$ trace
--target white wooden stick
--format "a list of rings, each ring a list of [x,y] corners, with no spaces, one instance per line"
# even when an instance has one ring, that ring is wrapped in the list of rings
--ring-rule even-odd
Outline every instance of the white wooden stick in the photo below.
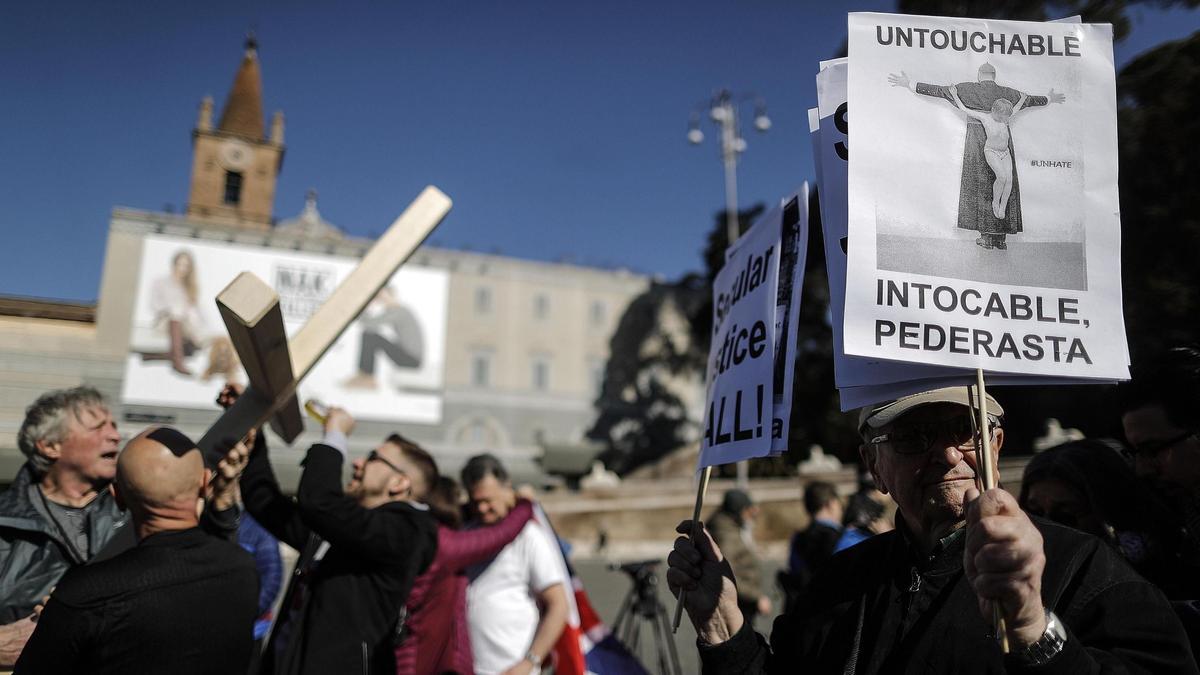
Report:
[[[988,426],[987,411],[987,396],[985,387],[983,369],[977,367],[976,374],[976,399],[978,408],[978,429],[979,441],[976,445],[977,451],[977,460],[985,492],[997,486],[996,467],[992,460],[990,430]],[[1000,606],[998,602],[993,602],[993,623],[1003,654],[1009,654],[1009,643],[1007,634],[1006,623],[1002,615]]]
[[[289,341],[293,372],[297,380],[302,379],[385,284],[402,264],[447,214],[451,206],[451,199],[435,187],[427,186],[418,197],[395,221],[350,274],[310,317],[306,323]]]

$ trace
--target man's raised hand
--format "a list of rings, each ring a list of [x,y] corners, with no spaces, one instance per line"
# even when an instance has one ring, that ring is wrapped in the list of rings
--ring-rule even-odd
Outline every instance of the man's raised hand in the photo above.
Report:
[[[231,407],[244,390],[245,386],[228,380],[216,398],[217,405],[224,409]]]
[[[699,637],[708,644],[718,644],[727,640],[742,628],[743,617],[737,605],[737,590],[731,567],[703,525],[697,524],[699,535],[696,542],[686,536],[677,538],[667,560],[668,566],[666,577],[669,589],[678,598],[681,590],[685,592],[684,605]],[[691,534],[693,530],[692,520],[683,520],[675,530],[681,534]]]
[[[888,74],[888,82],[892,85],[911,89],[911,80],[903,70],[899,75],[893,74]]]
[[[232,439],[226,439],[217,446],[223,455],[211,480],[208,487],[208,500],[212,508],[217,511],[224,511],[241,503],[239,480],[249,460],[249,451],[243,443],[239,442],[235,443]]]
[[[978,598],[981,614],[990,621],[993,603],[998,603],[1006,623],[1009,640],[1020,648],[1036,642],[1046,630],[1046,619],[1041,594],[1041,583],[1045,562],[1042,536],[1011,495],[1001,488],[990,489],[981,496],[974,487],[966,491],[966,545],[964,553],[965,573]]]
[[[331,407],[325,421],[325,432],[336,431],[348,436],[353,432],[356,423],[354,418],[345,410],[339,407]]]
[[[1053,88],[1051,88],[1047,96],[1049,103],[1061,103],[1065,102],[1066,98],[1065,94],[1055,92]]]

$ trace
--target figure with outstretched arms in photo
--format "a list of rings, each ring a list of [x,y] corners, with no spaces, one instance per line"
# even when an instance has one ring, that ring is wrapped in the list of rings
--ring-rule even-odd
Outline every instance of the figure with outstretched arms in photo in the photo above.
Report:
[[[1019,179],[1015,167],[1011,136],[1007,140],[1008,164],[1010,169],[1011,183],[1004,209],[998,217],[994,205],[994,185],[999,176],[993,171],[985,152],[988,136],[979,118],[967,117],[958,207],[957,228],[980,232],[976,244],[985,248],[1007,249],[1006,236],[1023,232]],[[1065,102],[1066,96],[1051,89],[1047,95],[1031,95],[996,83],[996,67],[986,63],[979,67],[976,82],[962,82],[952,85],[939,85],[913,81],[904,71],[887,76],[891,86],[903,87],[919,95],[943,100],[963,110],[989,114],[998,100],[1003,100],[1014,107],[1024,97],[1023,109]],[[951,95],[951,86],[955,87],[956,93]]]
[[[995,177],[992,190],[992,207],[996,218],[1003,218],[1011,192],[1014,173],[1012,157],[1010,155],[1011,135],[1009,125],[1014,117],[1023,110],[1028,97],[1023,93],[1015,106],[1005,98],[997,99],[993,104],[990,112],[986,114],[966,108],[958,96],[956,85],[951,85],[950,93],[957,107],[965,114],[981,123],[985,132],[984,158]]]

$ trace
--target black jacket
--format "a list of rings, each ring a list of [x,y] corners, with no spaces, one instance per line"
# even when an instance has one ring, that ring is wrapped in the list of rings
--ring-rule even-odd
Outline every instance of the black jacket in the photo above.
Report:
[[[49,523],[30,498],[30,487],[36,483],[31,466],[27,462],[19,471],[10,487],[0,494],[0,624],[6,624],[27,617],[70,568],[88,562],[97,562],[111,558],[138,545],[136,536],[129,524],[128,514],[117,506],[115,499],[108,490],[101,490],[89,515],[89,549],[84,560],[78,559],[54,526]],[[206,509],[201,516],[201,525],[206,532],[228,541],[236,540],[240,511],[236,507],[221,511]]]
[[[44,517],[30,498],[30,488],[34,481],[32,469],[27,462],[20,470],[7,490],[0,494],[0,624],[7,624],[30,615],[35,607],[70,567],[86,562],[76,558],[59,533]],[[106,489],[96,497],[97,501],[89,515],[89,558],[105,547],[122,528],[126,529],[127,514],[118,508],[112,495]],[[130,545],[137,540],[130,535]]]
[[[296,502],[282,494],[268,461],[265,443],[257,444],[240,482],[247,511],[277,538],[303,553],[285,598],[285,603],[263,656],[261,673],[287,675],[303,673],[394,673],[395,664],[393,639],[399,615],[416,576],[427,568],[436,550],[436,523],[429,514],[398,501],[368,510],[343,493],[341,485],[343,457],[338,450],[323,444],[314,445],[307,454]],[[309,575],[305,566],[321,539],[330,547]]]
[[[137,546],[109,560],[70,569],[58,584],[16,666],[15,674],[84,673],[100,675],[122,673],[186,675],[245,673],[253,650],[253,624],[257,611],[258,575],[252,558],[235,544],[212,537],[198,528],[193,529],[155,534],[141,541]]]
[[[874,537],[835,555],[810,587],[810,591],[796,612],[776,619],[770,646],[747,625],[727,642],[714,646],[699,646],[705,673],[1078,673],[1101,672],[1196,673],[1197,668],[1181,625],[1162,593],[1138,575],[1106,545],[1091,536],[1035,518],[1044,539],[1046,562],[1042,583],[1043,601],[1065,623],[1069,637],[1064,649],[1050,664],[1038,669],[1023,668],[1013,657],[1005,659],[978,607],[977,599],[963,571],[964,532],[946,537],[927,559],[915,552],[900,529]]]
[[[791,540],[789,551],[789,566],[792,573],[803,577],[802,585],[806,586],[813,576],[821,571],[833,554],[842,532],[842,527],[834,527],[824,522],[815,520],[804,530],[796,533]]]

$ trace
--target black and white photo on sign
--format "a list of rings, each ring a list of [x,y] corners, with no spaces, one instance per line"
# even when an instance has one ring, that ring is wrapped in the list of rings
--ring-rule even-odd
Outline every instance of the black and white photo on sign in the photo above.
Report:
[[[1087,289],[1082,198],[1084,164],[1079,126],[1069,123],[1078,110],[1068,96],[1079,97],[1080,77],[1067,60],[1060,68],[1025,69],[997,54],[966,59],[957,67],[936,66],[899,67],[878,85],[890,89],[887,101],[899,125],[895,133],[924,141],[912,161],[928,169],[921,177],[897,175],[897,189],[932,200],[933,221],[904,206],[906,200],[881,200],[878,213],[878,262],[881,269],[991,282],[1081,290]],[[900,40],[898,28],[890,39]]]
[[[1111,25],[1047,23],[861,13],[849,15],[847,103],[854,120],[848,175],[848,245],[844,330],[845,353],[868,358],[1041,376],[1119,379],[1129,374],[1120,289],[1120,222],[1117,195],[1116,104]]]

